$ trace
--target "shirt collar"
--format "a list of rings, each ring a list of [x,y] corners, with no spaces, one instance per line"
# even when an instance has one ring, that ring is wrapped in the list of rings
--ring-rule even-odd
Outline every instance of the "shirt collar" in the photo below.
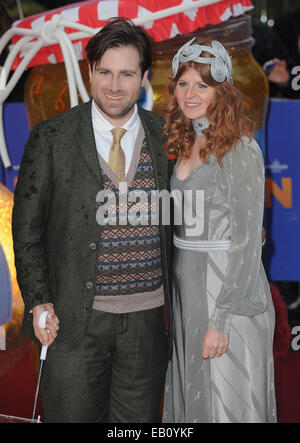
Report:
[[[104,118],[97,108],[95,103],[93,99],[92,104],[92,116],[94,124],[96,125],[98,130],[103,131],[111,131],[114,127],[109,121]],[[136,104],[134,107],[134,111],[132,115],[128,121],[123,125],[123,128],[127,131],[134,131],[137,127],[139,123],[139,121],[138,108]]]

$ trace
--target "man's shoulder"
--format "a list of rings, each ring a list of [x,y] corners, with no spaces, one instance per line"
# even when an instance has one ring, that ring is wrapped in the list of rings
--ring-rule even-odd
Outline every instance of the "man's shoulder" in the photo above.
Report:
[[[156,113],[145,109],[140,107],[138,107],[138,109],[139,115],[142,120],[144,124],[147,124],[148,122],[156,125],[160,128],[164,127],[165,121],[163,118],[163,117]]]
[[[73,124],[78,124],[79,119],[81,119],[83,115],[89,112],[91,104],[91,102],[86,102],[88,103],[83,103],[76,106],[62,113],[48,119],[40,122],[36,125],[35,130],[45,130],[53,128],[57,129],[62,127],[69,128]]]

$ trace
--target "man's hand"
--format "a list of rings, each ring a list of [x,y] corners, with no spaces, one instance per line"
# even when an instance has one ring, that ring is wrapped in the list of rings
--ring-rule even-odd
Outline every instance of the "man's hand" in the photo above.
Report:
[[[44,347],[46,345],[50,346],[54,341],[57,336],[57,332],[59,329],[59,320],[56,315],[52,304],[45,304],[34,307],[32,311],[33,313],[33,326],[36,337]],[[39,324],[39,320],[40,316],[44,311],[50,311],[51,316],[47,317],[46,324],[46,328],[44,329],[40,328],[38,324]]]
[[[220,357],[227,351],[229,343],[229,333],[221,333],[214,330],[209,327],[206,332],[203,345],[202,356],[203,359],[218,357]]]

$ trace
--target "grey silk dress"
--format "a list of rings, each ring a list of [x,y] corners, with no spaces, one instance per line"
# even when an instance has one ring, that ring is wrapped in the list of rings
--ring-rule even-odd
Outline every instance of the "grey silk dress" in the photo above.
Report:
[[[174,322],[174,347],[173,356],[167,371],[163,417],[164,423],[276,423],[276,409],[274,385],[273,340],[275,317],[269,286],[261,260],[262,236],[262,224],[264,201],[264,164],[261,150],[254,140],[243,137],[241,142],[222,158],[222,169],[214,156],[210,155],[208,164],[201,163],[184,181],[177,178],[175,166],[171,182],[175,203],[175,211],[179,216],[175,217],[174,256],[173,274],[174,282],[173,302]],[[201,356],[204,336],[208,327],[220,332],[229,332],[229,350],[222,357],[204,360]],[[184,205],[184,215],[190,213],[180,225],[180,211]],[[193,221],[195,229],[190,229]],[[190,198],[191,190],[195,194]]]

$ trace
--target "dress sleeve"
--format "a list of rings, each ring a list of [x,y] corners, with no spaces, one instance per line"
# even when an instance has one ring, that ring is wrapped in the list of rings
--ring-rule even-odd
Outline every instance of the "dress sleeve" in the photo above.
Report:
[[[222,161],[223,165],[219,172],[217,180],[229,206],[231,241],[228,253],[228,263],[225,275],[225,280],[217,299],[215,309],[209,321],[209,327],[220,332],[229,332],[232,316],[234,314],[248,316],[253,316],[265,311],[267,306],[267,300],[265,292],[259,285],[259,274],[261,265],[262,235],[262,225],[264,205],[264,162],[260,148],[254,140],[243,137],[243,142],[238,143],[237,147],[225,155]]]

